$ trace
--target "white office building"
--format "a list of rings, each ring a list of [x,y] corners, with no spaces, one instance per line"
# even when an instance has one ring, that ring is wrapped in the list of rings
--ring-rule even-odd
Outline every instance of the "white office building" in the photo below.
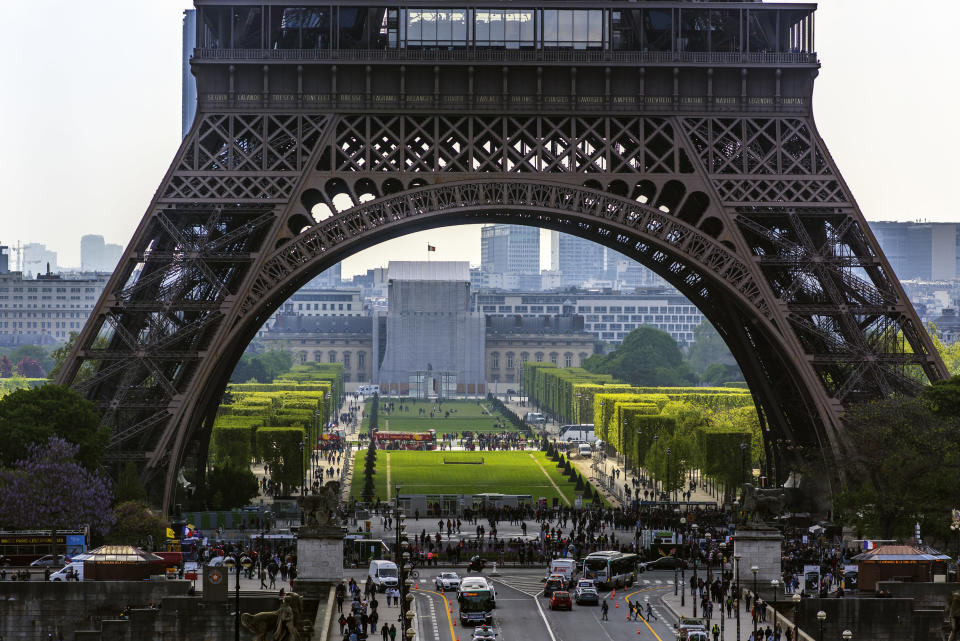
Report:
[[[642,325],[654,326],[668,333],[683,347],[693,342],[693,331],[705,319],[699,310],[685,298],[670,290],[654,290],[631,294],[573,291],[552,293],[480,291],[473,295],[474,309],[488,316],[505,316],[582,315],[584,319],[584,330],[594,335],[597,340],[617,345],[633,330]]]

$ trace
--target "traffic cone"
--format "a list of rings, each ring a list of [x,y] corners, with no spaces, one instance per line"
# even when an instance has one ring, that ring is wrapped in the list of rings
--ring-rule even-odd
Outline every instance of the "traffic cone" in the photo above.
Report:
[[[614,588],[611,594],[611,598],[615,598],[616,596],[616,592],[615,588]]]
[[[642,633],[642,628],[638,626],[637,633],[637,635],[641,635]]]
[[[619,607],[619,602],[615,602],[615,609],[618,609]]]

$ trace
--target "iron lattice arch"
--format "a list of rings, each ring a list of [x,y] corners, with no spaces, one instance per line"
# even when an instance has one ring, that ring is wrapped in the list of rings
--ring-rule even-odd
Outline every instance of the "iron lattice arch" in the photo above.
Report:
[[[773,455],[787,443],[835,456],[844,450],[841,414],[846,402],[918,388],[918,376],[938,380],[946,371],[808,117],[794,114],[687,115],[670,111],[629,115],[374,113],[278,111],[265,107],[256,112],[200,112],[59,378],[97,403],[113,430],[107,453],[109,459],[141,461],[148,476],[164,471],[164,506],[171,505],[181,461],[194,442],[201,457],[220,395],[240,354],[274,309],[314,275],[357,251],[414,231],[463,223],[506,222],[549,228],[587,238],[630,256],[668,280],[693,302],[718,329],[735,355],[755,396]]]

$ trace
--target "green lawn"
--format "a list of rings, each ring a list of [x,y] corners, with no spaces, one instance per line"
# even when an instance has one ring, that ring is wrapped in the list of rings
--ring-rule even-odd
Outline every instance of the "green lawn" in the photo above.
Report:
[[[479,406],[476,401],[461,400],[443,402],[441,412],[435,412],[432,419],[429,414],[434,406],[434,402],[410,400],[392,400],[397,408],[391,413],[380,412],[378,422],[380,431],[403,432],[425,432],[433,428],[438,434],[447,433],[460,433],[464,431],[489,432],[516,431],[514,427],[484,402]],[[372,401],[368,400],[364,407],[364,417],[361,427],[362,431],[367,432]],[[496,427],[497,417],[501,417],[501,427]],[[449,418],[444,418],[446,411],[451,411]],[[420,409],[425,409],[425,415],[418,414]],[[381,399],[389,403],[392,399]],[[399,410],[402,404],[405,410]]]
[[[401,493],[420,494],[477,494],[482,493],[529,494],[536,500],[545,496],[549,501],[561,494],[572,503],[576,495],[575,484],[562,475],[553,462],[547,459],[543,452],[535,451],[481,452],[379,451],[374,482],[377,493],[382,500],[386,498],[387,469],[386,456],[390,455],[390,484],[402,486]],[[366,450],[356,453],[352,491],[352,496],[359,499],[363,483],[363,462],[366,455]],[[483,461],[483,465],[455,464],[444,464],[444,458],[448,461]],[[544,469],[560,490],[559,494],[544,474]]]

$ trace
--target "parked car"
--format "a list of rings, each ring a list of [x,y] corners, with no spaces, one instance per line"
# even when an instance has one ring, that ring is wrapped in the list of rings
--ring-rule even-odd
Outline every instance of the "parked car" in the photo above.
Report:
[[[599,595],[596,589],[592,586],[578,586],[574,594],[574,599],[578,605],[586,604],[597,605],[599,602]]]
[[[437,576],[435,582],[436,586],[439,591],[456,590],[459,588],[461,580],[459,576],[456,572],[443,572]]]
[[[52,555],[46,555],[30,563],[30,567],[41,567],[60,568],[71,562],[70,558],[64,555],[57,555],[56,557]]]
[[[671,570],[688,567],[686,561],[674,556],[664,556],[652,561],[640,564],[641,570]]]
[[[569,592],[565,590],[558,590],[553,592],[550,598],[549,606],[551,610],[563,609],[572,610],[572,600]]]

